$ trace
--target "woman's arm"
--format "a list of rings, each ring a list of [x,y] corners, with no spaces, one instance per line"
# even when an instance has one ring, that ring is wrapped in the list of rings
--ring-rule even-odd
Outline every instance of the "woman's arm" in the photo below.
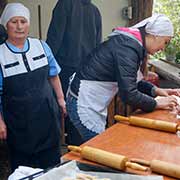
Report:
[[[64,95],[62,89],[61,83],[58,75],[61,69],[57,63],[56,60],[53,55],[51,50],[47,44],[43,41],[41,41],[47,57],[49,66],[49,81],[53,88],[56,94],[57,100],[57,101],[59,105],[62,109],[63,114],[66,115],[66,108],[64,99]]]
[[[133,49],[134,48],[129,48],[130,44],[126,45],[124,45],[119,48],[116,51],[115,68],[116,66],[116,75],[118,83],[119,89],[119,93],[122,99],[122,101],[136,108],[139,108],[146,112],[149,112],[154,110],[155,109],[172,109],[177,105],[177,101],[174,97],[168,96],[166,91],[160,88],[158,88],[154,86],[149,83],[141,81],[141,82],[137,84],[138,58],[139,60],[139,58],[137,54]],[[161,94],[161,95],[166,97],[163,97],[158,99],[152,98],[154,97]],[[154,90],[154,96],[152,93],[153,88]]]
[[[2,100],[3,86],[3,78],[1,68],[0,70],[0,140],[5,140],[7,137],[7,130],[6,125],[3,118],[2,111],[2,103],[1,98]]]
[[[61,83],[59,78],[57,74],[56,76],[53,76],[49,77],[50,84],[51,84],[56,94],[57,100],[57,101],[59,105],[62,109],[63,114],[65,115],[67,114],[66,109],[66,107],[64,99],[64,95],[62,89]]]
[[[180,89],[173,89],[169,88],[167,89],[157,88],[156,91],[157,95],[161,96],[166,95],[166,96],[173,95],[180,96]]]
[[[3,119],[2,113],[0,111],[0,140],[5,140],[7,137],[7,129],[5,123]]]

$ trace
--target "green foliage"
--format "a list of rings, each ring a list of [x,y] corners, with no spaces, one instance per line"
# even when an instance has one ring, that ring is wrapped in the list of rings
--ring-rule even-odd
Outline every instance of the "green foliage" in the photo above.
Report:
[[[175,32],[179,32],[180,30],[180,0],[155,0],[154,3],[153,13],[161,13],[167,15],[171,20],[174,26]]]
[[[172,44],[176,47],[176,51],[179,52],[180,52],[180,32],[178,28],[178,31],[176,30],[175,34],[171,41],[171,45]]]
[[[180,52],[178,52],[177,54],[176,52],[176,57],[175,62],[179,64],[180,64]]]
[[[175,35],[172,39],[170,43],[166,46],[165,50],[165,54],[169,54],[173,55],[174,53],[174,55],[178,52],[180,51],[180,37],[179,33],[175,33]]]
[[[167,15],[171,20],[173,24],[174,28],[175,34],[170,43],[165,49],[165,54],[173,54],[175,51],[175,54],[179,52],[180,52],[180,0],[155,0],[154,3],[153,13],[159,13]],[[162,56],[162,52],[161,54],[158,54],[158,56]]]
[[[161,51],[154,54],[155,55],[150,56],[152,60],[153,59],[161,59],[159,58],[165,59],[165,53],[164,53]]]
[[[165,54],[171,55],[175,55],[176,53],[176,46],[172,43],[171,43],[167,45],[164,51]]]

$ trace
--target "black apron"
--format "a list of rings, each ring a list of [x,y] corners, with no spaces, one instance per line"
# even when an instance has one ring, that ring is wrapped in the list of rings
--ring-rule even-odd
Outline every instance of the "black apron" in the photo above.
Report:
[[[7,130],[8,135],[7,140],[9,146],[14,149],[26,153],[31,154],[36,153],[49,148],[59,146],[60,140],[60,114],[58,105],[56,101],[54,93],[48,79],[49,66],[47,65],[33,71],[29,71],[26,73],[20,74],[13,76],[8,77],[3,79],[3,96],[2,100],[3,104],[3,115],[8,129]]]

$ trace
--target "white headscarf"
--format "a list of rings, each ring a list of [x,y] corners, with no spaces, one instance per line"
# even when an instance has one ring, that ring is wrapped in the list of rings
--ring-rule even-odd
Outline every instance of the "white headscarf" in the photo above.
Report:
[[[163,14],[154,14],[154,15],[148,18],[147,18],[133,26],[130,28],[137,28],[145,26],[145,29],[146,33],[159,36],[168,36],[173,37],[174,33],[174,29],[172,23],[168,17]]]
[[[5,7],[1,16],[0,21],[3,26],[4,24],[5,29],[6,28],[7,22],[12,18],[16,16],[20,16],[26,18],[29,24],[30,22],[30,14],[29,9],[24,6],[23,4],[19,3],[8,3]]]

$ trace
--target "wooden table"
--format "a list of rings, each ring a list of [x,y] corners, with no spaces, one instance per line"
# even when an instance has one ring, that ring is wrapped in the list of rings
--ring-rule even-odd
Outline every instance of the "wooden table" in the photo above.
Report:
[[[132,126],[124,123],[116,123],[116,124],[106,130],[106,131],[87,142],[82,145],[83,146],[87,145],[90,146],[105,150],[110,152],[124,155],[130,158],[139,158],[147,160],[151,160],[156,159],[165,161],[173,163],[180,164],[180,139],[176,134],[164,132]],[[156,119],[179,123],[174,114],[168,111],[161,110],[159,111],[155,111],[151,113],[141,114],[137,115],[143,117]],[[81,159],[78,154],[71,152],[64,155],[62,159],[74,159],[83,162],[89,162]],[[164,176],[164,180],[174,180],[174,178]],[[146,172],[145,174],[150,174],[150,172]]]

